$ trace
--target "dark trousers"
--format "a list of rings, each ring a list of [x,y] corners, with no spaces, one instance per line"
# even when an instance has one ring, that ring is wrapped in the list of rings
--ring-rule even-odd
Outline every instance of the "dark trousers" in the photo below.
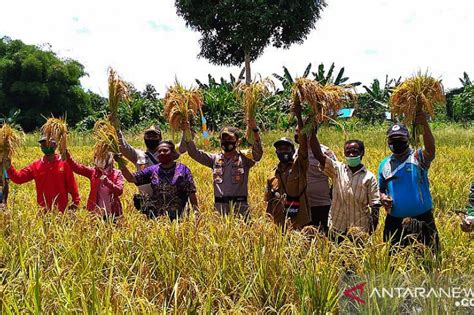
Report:
[[[433,253],[437,253],[439,249],[439,238],[432,211],[431,210],[415,217],[401,218],[395,217],[388,214],[385,220],[385,226],[383,234],[383,238],[385,242],[391,242],[391,245],[396,245],[404,247],[417,242],[424,244],[432,249]]]
[[[321,206],[311,207],[311,225],[318,228],[326,235],[328,235],[328,217],[329,215],[330,205],[326,205],[328,206]]]

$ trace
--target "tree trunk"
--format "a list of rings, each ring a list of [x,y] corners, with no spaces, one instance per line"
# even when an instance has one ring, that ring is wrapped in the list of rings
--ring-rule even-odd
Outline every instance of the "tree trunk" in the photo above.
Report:
[[[250,54],[249,52],[245,52],[245,64],[246,80],[246,84],[249,85],[252,81],[251,77],[250,60]]]

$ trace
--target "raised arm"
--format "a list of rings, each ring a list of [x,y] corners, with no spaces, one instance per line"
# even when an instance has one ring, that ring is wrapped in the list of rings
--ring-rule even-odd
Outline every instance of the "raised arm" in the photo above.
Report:
[[[197,149],[193,140],[192,138],[190,142],[185,142],[187,150],[188,153],[190,157],[199,163],[208,167],[212,168],[214,162],[212,156],[208,153]],[[189,124],[184,128],[190,128]],[[184,138],[183,136],[183,140],[184,142]]]
[[[74,208],[76,208],[79,206],[80,200],[77,183],[75,180],[73,172],[67,163],[66,164],[66,186],[68,193],[71,195]]]
[[[308,143],[307,136],[302,133],[302,131],[304,127],[304,125],[301,114],[301,105],[299,101],[296,101],[293,106],[293,108],[296,118],[297,118],[298,134],[299,143],[298,156],[305,160],[307,159],[308,155]]]
[[[22,184],[30,181],[34,179],[33,166],[33,164],[31,164],[22,169],[18,171],[17,171],[11,163],[11,161],[7,160],[6,163],[7,172],[9,179],[10,179],[16,184]]]
[[[126,141],[121,130],[117,128],[117,134],[119,142],[119,149],[123,156],[131,162],[135,164],[136,164],[138,159],[138,155],[137,150]]]
[[[127,167],[126,163],[122,156],[118,155],[114,155],[114,158],[117,163],[118,163],[118,166],[122,173],[124,178],[129,182],[132,183],[136,184],[136,182],[135,178],[132,173],[131,173]]]
[[[314,156],[319,162],[320,163],[322,168],[324,169],[325,167],[327,157],[323,154],[319,140],[317,136],[317,128],[314,128],[316,129],[311,131],[310,144],[311,149]]]
[[[67,154],[67,158],[66,162],[70,167],[73,172],[85,177],[90,178],[88,179],[92,178],[94,171],[95,170],[91,167],[86,166],[79,163],[73,159],[70,155],[69,151],[67,151],[66,156]]]
[[[423,112],[419,112],[415,118],[415,122],[417,125],[421,125],[423,128],[423,144],[424,142],[423,158],[427,163],[429,166],[429,162],[433,160],[435,157],[435,150],[436,152],[435,144],[435,140],[428,122],[427,119],[426,114]]]
[[[254,142],[252,145],[252,159],[255,161],[260,161],[263,155],[263,149],[257,125],[255,119],[253,119],[248,121],[249,126],[252,130],[254,134]]]

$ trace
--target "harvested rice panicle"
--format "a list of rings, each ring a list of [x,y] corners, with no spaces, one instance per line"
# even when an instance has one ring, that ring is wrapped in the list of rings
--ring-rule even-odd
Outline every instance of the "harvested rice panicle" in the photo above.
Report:
[[[47,119],[46,123],[41,127],[41,132],[48,140],[54,140],[56,143],[62,159],[65,160],[66,158],[67,142],[67,138],[68,130],[66,121],[62,118],[52,117]]]

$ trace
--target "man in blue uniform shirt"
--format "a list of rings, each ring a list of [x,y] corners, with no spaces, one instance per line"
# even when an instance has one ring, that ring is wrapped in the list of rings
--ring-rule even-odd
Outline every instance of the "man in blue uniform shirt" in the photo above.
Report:
[[[428,173],[429,167],[435,156],[435,141],[424,113],[419,113],[416,117],[415,123],[423,127],[423,138],[424,148],[414,150],[409,145],[409,131],[403,124],[396,124],[390,127],[387,132],[387,143],[393,154],[383,160],[380,165],[378,173],[381,196],[381,201],[387,211],[384,232],[384,241],[390,241],[392,245],[398,245],[405,246],[412,243],[413,239],[430,247],[436,253],[439,242],[437,229],[434,220],[432,199],[429,186]]]

